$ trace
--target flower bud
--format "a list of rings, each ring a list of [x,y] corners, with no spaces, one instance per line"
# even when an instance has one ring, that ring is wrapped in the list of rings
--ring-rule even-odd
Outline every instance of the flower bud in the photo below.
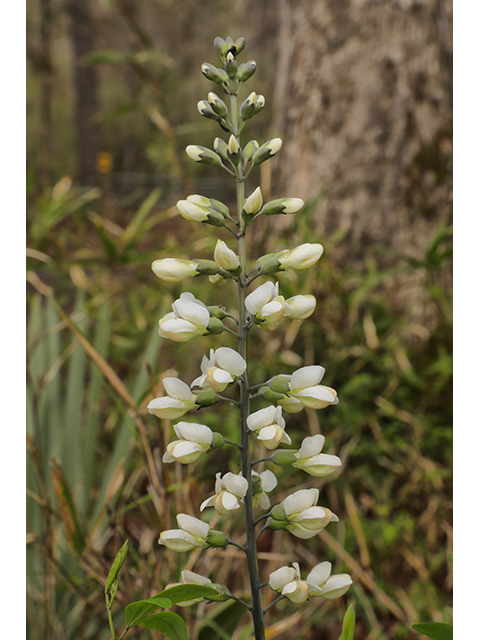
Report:
[[[240,162],[241,156],[241,151],[240,146],[235,136],[232,134],[229,139],[227,147],[227,155],[231,162],[236,165]]]
[[[215,113],[210,104],[206,100],[202,100],[197,103],[197,108],[199,112],[203,117],[217,121],[219,120],[219,116]]]
[[[221,268],[228,271],[236,271],[240,267],[240,263],[238,258],[236,254],[227,246],[225,242],[221,240],[217,240],[217,241],[214,253],[214,258],[217,265]]]
[[[273,520],[272,518],[268,518],[267,520],[267,524],[269,529],[274,531],[279,530],[286,530],[288,525],[288,521],[283,521]]]
[[[248,62],[243,64],[238,67],[237,76],[238,81],[242,83],[246,81],[255,73],[256,67],[256,63],[253,59]]]
[[[222,63],[225,61],[225,57],[229,49],[224,39],[220,37],[216,37],[213,44]],[[202,67],[202,71],[203,73],[203,69]]]
[[[230,50],[225,57],[225,67],[227,74],[230,79],[234,79],[237,73],[238,64],[234,56]]]
[[[262,207],[263,203],[263,198],[262,193],[260,187],[257,187],[249,197],[245,200],[243,208],[246,214],[255,214],[259,212]]]
[[[265,205],[262,211],[262,215],[284,214],[297,213],[304,205],[304,201],[299,198],[282,198],[270,202]]]
[[[242,104],[240,108],[240,116],[242,120],[246,120],[250,118],[254,115],[256,100],[257,97],[255,92],[252,92]]]
[[[206,538],[206,542],[208,546],[216,548],[221,547],[225,547],[228,543],[228,539],[224,532],[217,530],[211,529],[208,533]]]
[[[222,321],[217,318],[211,318],[209,323],[206,329],[206,334],[203,335],[217,335],[223,333],[224,329],[224,325],[223,325]]]
[[[312,315],[316,307],[316,298],[312,295],[298,295],[286,300],[287,308],[285,315],[286,317],[297,320],[302,320],[307,318]]]
[[[217,583],[213,583],[208,585],[217,591],[217,595],[213,595],[204,597],[205,601],[210,602],[222,602],[227,600],[231,598],[230,593],[225,585],[222,585]]]
[[[308,268],[317,262],[322,255],[324,250],[322,245],[318,243],[305,243],[291,250],[284,251],[278,258],[283,271],[290,268],[295,269],[303,269]]]
[[[221,214],[223,216],[228,216],[229,214],[229,210],[227,206],[223,203],[222,202],[212,198],[209,198],[210,207],[214,210]]]
[[[255,107],[252,116],[256,115],[256,114],[264,108],[265,104],[265,97],[262,95],[258,95],[255,102]]]
[[[198,274],[203,275],[216,275],[219,271],[219,267],[216,262],[210,260],[202,259],[196,261],[196,269]]]
[[[259,389],[258,394],[263,396],[262,397],[266,400],[270,402],[275,402],[277,403],[285,397],[284,394],[274,392],[268,386],[264,386]],[[301,408],[303,408],[303,404],[302,406]]]
[[[219,98],[215,93],[211,92],[208,95],[208,103],[211,108],[219,117],[224,118],[228,115],[228,109],[224,101]]]
[[[276,154],[280,149],[282,145],[282,140],[279,138],[275,138],[261,145],[255,153],[252,160],[254,165],[260,164],[267,160]]]
[[[254,496],[258,494],[263,492],[262,481],[260,475],[253,475],[252,478],[252,495]]]
[[[252,158],[255,153],[259,148],[259,144],[256,140],[252,140],[247,143],[243,150],[243,155],[245,162],[249,162]]]
[[[225,162],[228,160],[227,151],[227,144],[222,138],[216,137],[213,143],[213,145],[214,151],[220,156],[223,162]]]
[[[271,516],[274,520],[279,521],[283,521],[287,522],[288,520],[287,516],[286,515],[282,504],[277,504],[272,508],[271,512]]]
[[[212,440],[211,445],[210,444],[211,449],[217,449],[222,447],[223,446],[225,441],[223,436],[218,432],[213,432]],[[218,396],[214,395],[218,398]]]
[[[208,79],[216,83],[221,85],[228,82],[228,75],[224,70],[216,68],[212,65],[208,63],[204,63],[201,68],[203,75]]]
[[[177,207],[181,215],[186,219],[190,221],[207,221],[209,212],[206,207],[198,204],[192,200],[193,196],[189,196],[186,200],[181,200],[177,202]]]
[[[266,261],[261,265],[260,269],[260,273],[263,275],[269,275],[275,273],[279,271],[280,264],[276,258],[272,258],[272,259]]]
[[[188,156],[192,159],[197,162],[215,166],[221,166],[221,158],[213,151],[205,147],[196,145],[188,145],[186,148],[186,152]]]
[[[226,312],[224,307],[216,306],[209,306],[207,308],[209,312],[211,317],[214,317],[219,319],[222,320],[228,315]]]
[[[170,258],[155,260],[152,264],[152,270],[159,278],[167,282],[178,282],[187,277],[193,276],[198,274],[197,267],[197,263],[194,261],[182,260]]]
[[[237,56],[242,52],[246,45],[246,41],[244,37],[240,37],[240,38],[236,40],[234,45],[235,49],[235,55]]]

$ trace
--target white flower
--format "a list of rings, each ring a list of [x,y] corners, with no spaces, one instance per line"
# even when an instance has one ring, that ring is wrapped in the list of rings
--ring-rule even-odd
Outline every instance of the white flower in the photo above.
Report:
[[[256,432],[258,439],[262,441],[266,448],[270,450],[274,449],[281,443],[291,444],[291,440],[285,431],[285,421],[282,415],[282,408],[272,405],[255,412],[247,417],[247,425],[250,430]]]
[[[253,504],[254,508],[260,507],[262,509],[267,510],[270,506],[270,500],[267,493],[272,491],[277,486],[278,482],[276,477],[273,472],[269,470],[266,470],[260,473],[252,471],[253,480],[257,477],[260,479],[260,487],[253,496]]]
[[[226,515],[231,511],[238,509],[240,506],[240,500],[244,498],[248,488],[248,483],[246,479],[241,476],[229,472],[222,478],[220,472],[216,474],[215,495],[209,498],[202,503],[199,510],[201,511],[208,507],[215,507],[216,512],[220,515]]]
[[[293,454],[297,461],[292,463],[293,467],[299,468],[316,477],[324,477],[331,474],[341,467],[342,462],[337,456],[320,453],[323,447],[325,439],[323,435],[318,434],[304,439],[299,450]]]
[[[227,347],[222,347],[216,350],[210,349],[210,359],[204,356],[201,363],[201,367],[202,375],[195,379],[190,386],[197,386],[206,389],[210,388],[217,392],[221,392],[238,377],[244,373],[246,369],[246,363],[242,356],[232,349]]]
[[[287,250],[284,252],[277,258],[283,268],[286,269],[290,268],[295,269],[304,269],[308,268],[317,262],[323,253],[323,246],[317,243],[313,244],[309,243],[305,243],[291,250]]]
[[[316,298],[312,295],[296,295],[286,300],[286,308],[285,317],[297,320],[303,320],[311,316],[315,309],[316,305]]]
[[[209,530],[209,524],[186,514],[178,514],[176,517],[179,529],[166,530],[160,534],[159,544],[166,546],[168,549],[180,552],[188,551],[197,548],[205,548],[209,546],[206,540]]]
[[[352,583],[351,577],[347,574],[339,574],[330,576],[332,566],[330,562],[323,562],[316,565],[308,575],[306,579],[309,589],[309,596],[320,596],[327,599],[333,599],[344,595]]]
[[[197,270],[198,264],[194,261],[169,258],[153,261],[152,268],[153,272],[161,279],[168,282],[177,282],[182,280],[187,277],[193,276],[197,274]]]
[[[195,195],[188,196],[186,200],[181,200],[177,202],[177,207],[182,216],[186,219],[192,221],[207,221],[209,212],[207,208],[210,204],[209,198],[195,194]]]
[[[333,389],[319,384],[325,372],[324,367],[314,365],[300,368],[292,374],[289,384],[290,389],[288,393],[293,399],[299,401],[303,406],[315,409],[321,409],[326,407],[331,404],[338,404],[337,392]],[[289,406],[295,406],[295,403],[291,404],[291,400],[285,401],[282,398],[279,403],[285,410],[290,411]]]
[[[262,207],[263,203],[263,198],[262,193],[260,187],[257,187],[249,197],[245,200],[244,205],[244,211],[248,214],[255,214],[259,212]]]
[[[304,205],[304,201],[299,198],[280,198],[282,199],[277,199],[270,202],[265,205],[262,211],[262,215],[287,214],[295,213],[299,211]]]
[[[168,395],[151,400],[147,406],[148,412],[162,419],[173,420],[179,418],[192,409],[196,407],[195,401],[196,397],[191,391],[187,384],[175,377],[167,377],[163,379],[163,385],[165,390]]]
[[[187,570],[183,570],[181,573],[181,582],[167,585],[166,589],[184,584],[190,584],[203,586],[208,585],[213,585],[212,581],[208,578],[194,572]],[[198,603],[205,600],[202,596],[191,600],[177,603],[176,602],[177,606],[184,607],[190,606]]]
[[[221,240],[217,240],[217,241],[214,253],[214,259],[216,263],[219,267],[228,271],[232,271],[237,269],[240,265],[239,259],[235,253],[227,246],[225,242]]]
[[[178,342],[184,342],[189,340],[198,335],[205,335],[210,319],[210,315],[206,306],[200,301],[196,299],[193,294],[189,292],[184,292],[172,305],[173,312],[166,314],[159,322],[159,336],[171,339]]]
[[[299,567],[298,563],[294,562],[291,567],[282,567],[270,574],[268,583],[271,589],[280,593],[295,603],[302,603],[306,601],[309,595],[309,587],[306,581],[301,580]]]
[[[163,463],[170,463],[176,461],[183,464],[188,464],[198,459],[201,455],[209,450],[212,444],[213,434],[212,430],[208,426],[198,423],[180,422],[174,425],[174,430],[179,439],[168,444],[167,449],[162,459]]]
[[[268,281],[256,289],[245,298],[245,305],[248,311],[260,322],[262,327],[269,331],[273,330],[282,319],[288,310],[284,297],[279,295],[279,284]]]
[[[239,144],[236,137],[232,134],[229,139],[227,147],[228,152],[231,154],[236,154],[239,152],[240,148]]]
[[[314,488],[298,491],[284,499],[281,505],[289,524],[286,528],[295,536],[304,539],[308,539],[316,535],[332,521],[337,523],[338,517],[326,508],[316,506],[319,495],[318,489]]]

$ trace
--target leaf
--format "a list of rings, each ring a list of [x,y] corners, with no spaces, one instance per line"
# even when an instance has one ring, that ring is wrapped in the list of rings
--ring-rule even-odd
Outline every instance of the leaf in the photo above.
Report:
[[[81,555],[85,547],[85,535],[76,504],[73,497],[71,490],[62,468],[56,459],[52,458],[51,476],[52,486],[57,499],[61,515],[66,531],[69,544],[76,554]]]
[[[167,598],[159,598],[157,595],[152,598],[133,602],[126,606],[125,613],[126,626],[130,627],[138,623],[138,620],[142,617],[154,611],[159,608],[170,608],[172,604],[171,600]]]
[[[161,612],[163,613],[154,614],[143,619],[139,622],[137,624],[144,627],[157,630],[163,633],[172,640],[188,640],[186,628],[184,620],[177,614],[170,612]]]
[[[421,634],[426,635],[433,640],[453,640],[453,626],[446,623],[440,623],[432,622],[430,623],[413,624],[413,629]]]
[[[126,540],[117,554],[114,560],[109,573],[107,579],[105,587],[105,593],[108,594],[112,586],[114,581],[117,577],[119,573],[125,559],[126,555],[128,551],[128,540]]]
[[[218,592],[213,588],[206,586],[185,584],[172,587],[154,596],[154,598],[164,597],[169,599],[173,604],[207,596],[211,596],[218,595]]]
[[[338,640],[354,640],[355,620],[355,611],[354,606],[352,603],[348,608],[344,616],[342,632]]]

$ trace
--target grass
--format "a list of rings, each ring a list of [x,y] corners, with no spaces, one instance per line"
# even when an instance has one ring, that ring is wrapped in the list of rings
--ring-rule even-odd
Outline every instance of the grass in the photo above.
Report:
[[[159,424],[145,409],[150,397],[161,394],[161,377],[178,374],[186,382],[197,376],[201,356],[212,346],[234,346],[228,335],[192,341],[187,346],[160,340],[156,332],[157,322],[181,291],[190,290],[207,304],[229,301],[228,284],[215,288],[203,279],[163,286],[151,273],[150,262],[158,257],[212,257],[214,241],[201,226],[190,225],[169,208],[160,208],[161,193],[155,190],[136,211],[129,211],[95,193],[86,195],[67,185],[30,199],[28,266],[28,384],[27,542],[29,638],[95,640],[109,637],[102,590],[110,563],[126,537],[131,547],[121,575],[118,605],[155,594],[187,568],[202,573],[248,597],[241,553],[236,550],[195,551],[184,557],[162,551],[156,543],[159,531],[174,526],[174,515],[181,511],[198,515],[198,504],[213,491],[212,470],[235,470],[224,448],[188,467],[160,464],[161,457],[172,432],[170,423]],[[451,572],[447,560],[452,544],[451,515],[451,374],[451,294],[443,279],[450,267],[450,229],[441,226],[421,261],[400,255],[390,269],[381,268],[383,256],[371,256],[362,272],[337,266],[331,258],[342,235],[324,240],[326,254],[315,268],[299,275],[290,271],[278,277],[284,296],[312,292],[318,300],[315,316],[302,323],[285,323],[274,333],[255,332],[250,350],[253,385],[279,372],[291,372],[303,364],[321,363],[326,369],[325,382],[338,390],[340,405],[317,412],[309,410],[290,416],[287,428],[295,445],[319,430],[327,436],[326,451],[339,454],[345,464],[341,473],[328,483],[314,478],[323,500],[342,520],[311,541],[300,541],[280,532],[263,534],[260,545],[261,572],[267,573],[297,559],[305,572],[318,561],[329,558],[337,570],[353,574],[355,587],[341,601],[308,603],[302,608],[285,601],[268,613],[269,637],[289,639],[294,628],[299,638],[337,640],[346,606],[354,600],[357,612],[356,637],[369,640],[419,637],[410,629],[413,623],[432,620],[451,622]],[[248,619],[234,602],[183,609],[193,640],[247,639],[253,633]],[[223,405],[194,415],[230,438],[235,438],[235,414]],[[293,487],[312,486],[312,477],[276,467],[280,487],[273,500],[280,501]],[[420,308],[416,297],[410,308],[399,309],[392,294],[399,282],[412,281],[422,292]],[[220,523],[214,515],[212,522],[237,539],[242,528],[240,515]],[[308,212],[289,233],[301,242],[310,240]],[[114,618],[118,630],[122,626],[120,605]],[[152,638],[149,630],[140,630],[137,638]],[[265,589],[265,605],[274,595]],[[279,238],[282,248],[293,241]]]

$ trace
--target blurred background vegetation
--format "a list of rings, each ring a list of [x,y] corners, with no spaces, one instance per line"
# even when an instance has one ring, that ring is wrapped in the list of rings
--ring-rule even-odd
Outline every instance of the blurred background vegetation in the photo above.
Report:
[[[302,197],[308,201],[303,214],[260,223],[252,235],[251,257],[310,241],[323,242],[326,253],[313,270],[279,275],[282,294],[313,293],[318,300],[315,315],[302,323],[285,323],[275,333],[252,332],[250,369],[253,383],[315,362],[326,367],[325,383],[337,389],[341,404],[318,412],[310,410],[290,416],[287,426],[295,445],[319,430],[327,436],[327,451],[341,456],[343,473],[329,481],[313,480],[341,523],[306,542],[278,532],[262,535],[260,554],[263,575],[298,559],[304,571],[324,558],[354,577],[354,587],[342,600],[299,607],[285,601],[267,614],[271,637],[337,640],[345,606],[356,601],[358,639],[417,639],[411,624],[432,620],[451,622],[452,480],[451,188],[450,5],[433,0],[380,3],[337,1],[229,2],[183,0],[28,0],[27,5],[28,76],[27,99],[27,355],[27,496],[28,638],[98,640],[109,638],[102,588],[113,556],[127,537],[131,542],[117,597],[119,604],[155,594],[187,567],[247,595],[243,559],[233,550],[194,552],[185,558],[158,548],[158,531],[174,526],[177,511],[198,515],[198,504],[212,492],[212,470],[235,470],[224,449],[190,466],[162,466],[161,458],[172,429],[146,412],[149,399],[162,393],[162,377],[175,374],[188,382],[197,376],[201,356],[212,346],[234,346],[226,334],[181,345],[159,339],[156,323],[182,291],[189,290],[206,303],[236,304],[231,284],[214,287],[200,278],[180,285],[163,285],[150,271],[151,260],[163,257],[212,257],[215,241],[208,228],[185,221],[174,208],[176,200],[198,192],[233,204],[234,186],[214,169],[185,161],[186,144],[209,144],[219,132],[198,114],[195,104],[213,89],[200,73],[201,62],[216,62],[212,42],[216,35],[248,38],[243,60],[256,59],[259,68],[247,88],[266,95],[266,107],[247,129],[250,138],[284,137],[284,148],[277,158],[251,174],[248,193],[260,183],[265,195]],[[250,638],[252,627],[235,602],[185,608],[192,639]],[[195,417],[234,439],[236,412],[218,405],[214,411],[204,409]],[[278,468],[278,502],[293,488],[312,486],[312,479]],[[221,523],[235,538],[242,529],[241,515]],[[154,631],[138,630],[136,638],[156,637]],[[115,623],[122,628],[120,605]]]

